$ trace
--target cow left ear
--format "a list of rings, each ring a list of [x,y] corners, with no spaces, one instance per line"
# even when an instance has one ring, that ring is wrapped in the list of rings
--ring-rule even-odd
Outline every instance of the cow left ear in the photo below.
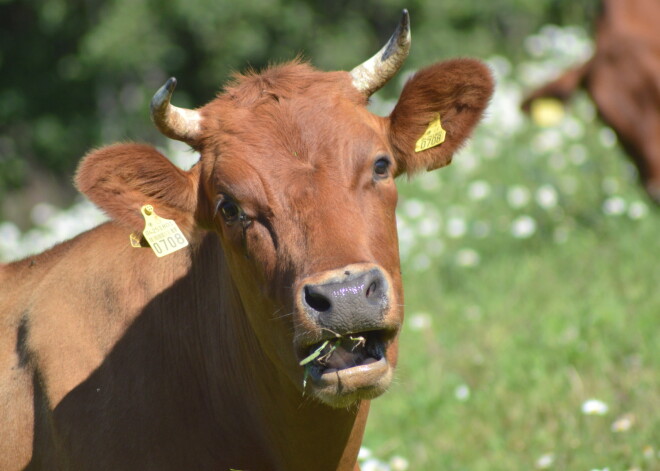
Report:
[[[455,151],[464,143],[481,118],[494,90],[494,81],[488,67],[479,61],[471,59],[455,59],[433,65],[419,71],[406,83],[399,100],[389,118],[389,137],[397,162],[397,176],[405,172],[410,175],[425,169],[429,171],[449,164]]]

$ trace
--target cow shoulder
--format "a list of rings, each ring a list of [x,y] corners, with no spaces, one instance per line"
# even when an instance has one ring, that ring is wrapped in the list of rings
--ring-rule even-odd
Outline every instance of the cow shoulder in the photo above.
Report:
[[[199,165],[187,172],[177,167],[152,146],[134,143],[122,143],[94,150],[85,156],[78,168],[75,179],[77,188],[114,220],[133,229],[141,229],[144,225],[141,207],[150,203],[159,216],[175,220],[184,232],[190,233],[194,228],[198,201]]]
[[[455,59],[435,64],[419,71],[406,83],[398,102],[390,116],[390,138],[397,162],[398,172],[412,174],[421,170],[432,170],[449,164],[453,154],[466,140],[480,119],[488,103],[494,88],[494,82],[488,67],[479,61],[471,59]],[[445,140],[441,144],[421,150],[416,150],[416,145],[438,116],[442,129],[446,131]]]

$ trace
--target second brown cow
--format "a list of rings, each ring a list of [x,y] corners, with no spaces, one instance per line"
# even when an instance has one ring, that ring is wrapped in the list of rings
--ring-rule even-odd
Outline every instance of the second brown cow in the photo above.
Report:
[[[598,111],[603,120],[612,127],[623,147],[631,157],[638,171],[641,181],[649,195],[656,203],[660,205],[660,35],[657,28],[660,23],[660,0],[604,0],[597,26],[595,53],[589,61],[573,69],[569,70],[553,81],[532,92],[523,104],[523,109],[528,110],[533,101],[542,97],[554,97],[566,102],[578,87],[583,86],[595,102]]]

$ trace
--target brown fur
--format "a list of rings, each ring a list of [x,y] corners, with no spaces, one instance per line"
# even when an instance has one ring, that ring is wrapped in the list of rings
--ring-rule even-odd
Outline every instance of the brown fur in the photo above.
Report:
[[[641,181],[650,197],[660,205],[660,36],[657,30],[660,19],[660,3],[656,0],[604,0],[602,13],[598,21],[595,53],[589,61],[566,72],[555,80],[530,93],[523,103],[523,109],[528,111],[532,101],[541,97],[554,97],[566,102],[578,86],[584,86],[594,101],[600,115],[615,131],[619,140],[637,167]]]
[[[394,210],[397,199],[395,175],[445,165],[475,125],[493,89],[488,69],[474,61],[462,60],[431,66],[409,81],[391,118],[376,117],[365,110],[366,99],[354,89],[346,72],[323,73],[297,61],[235,79],[215,100],[201,108],[203,135],[194,145],[201,153],[200,162],[187,172],[176,168],[151,146],[121,143],[91,152],[80,165],[76,178],[78,188],[112,217],[111,221],[37,256],[0,268],[0,430],[0,470],[227,470],[354,470],[371,398],[385,391],[397,360],[397,336],[404,314]],[[381,323],[391,334],[385,346],[387,373],[379,379],[348,375],[338,391],[309,384],[303,395],[300,346],[322,338],[324,331],[301,311],[300,298],[304,285],[375,267],[385,274],[388,304]],[[129,233],[144,226],[139,207],[149,202],[161,217],[175,220],[191,242],[188,247],[159,260],[148,248],[134,249],[129,244]],[[414,154],[414,140],[423,133],[432,112],[441,112],[449,138],[439,148]],[[251,223],[226,223],[216,211],[218,200],[234,199]],[[390,175],[375,179],[373,165],[379,157],[393,160]]]

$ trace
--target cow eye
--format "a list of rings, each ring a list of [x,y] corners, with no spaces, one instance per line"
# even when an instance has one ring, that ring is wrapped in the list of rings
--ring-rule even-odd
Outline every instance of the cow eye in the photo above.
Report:
[[[379,179],[386,178],[389,174],[391,163],[388,157],[381,157],[374,163],[373,172],[375,178]]]
[[[241,212],[240,208],[234,201],[230,200],[224,200],[219,204],[218,209],[224,220],[229,224],[235,222],[239,219]]]

